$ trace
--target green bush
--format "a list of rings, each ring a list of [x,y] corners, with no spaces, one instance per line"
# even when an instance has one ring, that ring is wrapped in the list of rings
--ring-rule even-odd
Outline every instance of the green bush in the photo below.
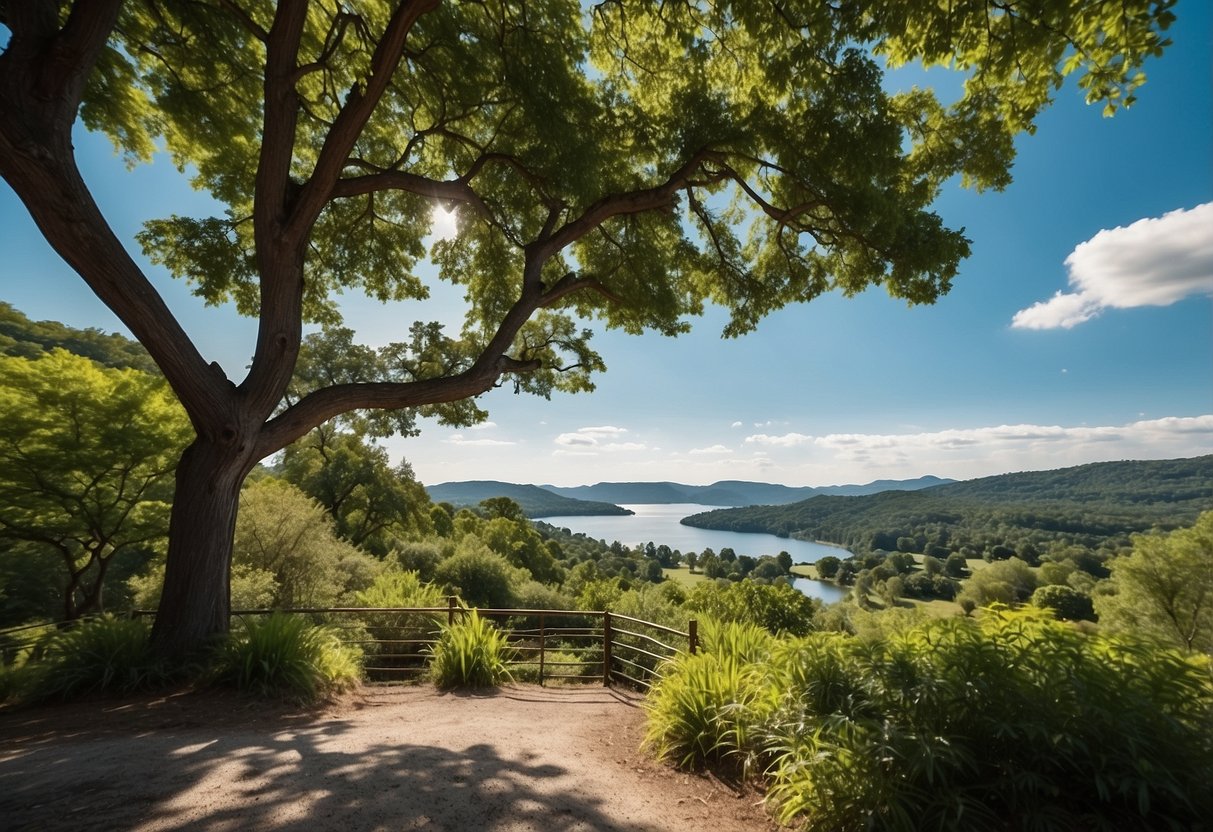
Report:
[[[364,646],[368,678],[373,679],[392,676],[391,671],[382,669],[418,666],[424,663],[423,649],[437,637],[445,613],[376,612],[360,615],[362,631],[359,635],[367,642]],[[447,599],[440,589],[421,580],[418,573],[392,569],[377,576],[371,586],[355,594],[356,605],[366,607],[429,608],[446,607]]]
[[[1033,594],[1031,604],[1039,608],[1052,610],[1057,618],[1063,620],[1095,620],[1094,606],[1091,597],[1068,586],[1051,584],[1039,587]]]
[[[0,665],[0,703],[17,702],[27,697],[32,681],[32,667],[17,665]]]
[[[515,588],[531,578],[525,570],[514,567],[502,556],[493,552],[469,535],[456,553],[439,564],[435,572],[435,581],[460,597],[468,606],[488,608],[510,608],[515,600]]]
[[[361,676],[360,651],[341,643],[335,631],[328,628],[314,626],[301,616],[276,613],[262,618],[249,620],[241,631],[232,633],[221,650],[216,669],[216,680],[262,696],[279,696],[307,703],[315,702],[355,684]]]
[[[507,666],[514,652],[509,646],[506,636],[486,619],[482,618],[475,609],[458,618],[454,624],[444,627],[439,641],[433,646],[430,666],[431,678],[438,687],[445,689],[463,687],[478,688],[493,687],[512,678]]]
[[[149,628],[141,621],[107,615],[56,633],[48,640],[43,659],[22,669],[25,679],[18,678],[22,684],[28,683],[30,696],[34,699],[65,699],[97,693],[127,693],[156,686],[167,679],[167,671],[153,657],[149,647]]]
[[[1208,657],[1192,658],[1142,641],[1085,635],[1040,613],[988,610],[979,621],[959,618],[931,621],[864,639],[825,632],[776,644],[763,662],[747,665],[711,653],[677,664],[655,690],[649,721],[650,743],[686,766],[740,754],[762,762],[770,783],[768,795],[782,822],[802,822],[810,829],[1195,829],[1213,813],[1213,797],[1206,786],[1213,778],[1213,694]]]
[[[744,622],[758,625],[773,633],[788,633],[794,635],[804,635],[815,629],[815,619],[821,609],[820,601],[812,599],[785,583],[759,584],[748,580],[735,583],[720,584],[713,582],[702,582],[695,585],[685,604],[687,610],[719,620]]]
[[[762,684],[761,671],[731,651],[681,656],[668,665],[665,673],[652,688],[646,701],[648,721],[645,743],[659,758],[668,759],[683,767],[694,768],[709,764],[724,764],[735,769],[746,769],[756,756],[759,731],[770,711],[769,689]]]
[[[551,680],[553,673],[563,677],[591,678],[600,675],[596,668],[586,663],[580,654],[566,651],[547,649],[544,655],[544,680]],[[533,654],[525,661],[515,663],[510,670],[514,681],[530,683],[541,683],[538,654]]]

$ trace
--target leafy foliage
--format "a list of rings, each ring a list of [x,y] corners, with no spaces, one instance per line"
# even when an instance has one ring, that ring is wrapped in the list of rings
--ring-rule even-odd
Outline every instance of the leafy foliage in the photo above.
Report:
[[[25,668],[32,680],[24,683],[30,686],[30,697],[36,699],[66,699],[98,693],[123,694],[152,687],[165,681],[168,674],[151,653],[148,642],[149,630],[142,621],[115,617],[106,615],[59,632],[49,640],[42,660]]]
[[[475,688],[494,687],[512,678],[507,665],[514,655],[506,636],[474,609],[459,617],[453,624],[444,627],[439,641],[432,649],[430,669],[432,681],[441,688]]]
[[[1166,535],[1145,535],[1134,537],[1132,553],[1112,561],[1109,585],[1097,595],[1095,605],[1102,623],[1113,631],[1147,634],[1186,650],[1197,650],[1213,654],[1213,511],[1202,514],[1192,528],[1178,530]]]
[[[812,599],[785,583],[763,584],[746,580],[738,582],[704,582],[696,585],[690,593],[685,605],[688,610],[722,621],[751,624],[763,628],[771,633],[786,633],[794,635],[805,635],[814,628],[814,619],[821,608],[820,601]]]
[[[0,355],[33,359],[41,358],[57,349],[61,349],[113,369],[132,369],[158,376],[159,370],[146,351],[139,343],[116,333],[107,333],[91,328],[80,330],[55,321],[32,321],[9,303],[0,300]]]
[[[385,556],[398,541],[414,535],[428,526],[430,502],[407,462],[391,467],[386,449],[371,443],[365,436],[353,431],[340,431],[330,423],[312,431],[308,436],[285,449],[280,467],[283,478],[320,503],[331,516],[338,537],[379,557]]]
[[[243,629],[228,637],[217,660],[216,680],[262,696],[275,696],[311,703],[352,686],[361,676],[361,654],[356,649],[342,643],[335,631],[312,625],[303,616],[276,613],[260,618],[253,618],[245,622]]]
[[[867,639],[826,632],[775,644],[761,673],[742,674],[705,656],[661,681],[671,691],[690,691],[676,720],[660,709],[650,719],[650,736],[657,747],[689,764],[733,754],[765,760],[771,798],[782,821],[803,820],[809,829],[965,829],[1188,828],[1209,815],[1211,798],[1204,786],[1213,771],[1213,689],[1207,664],[1135,639],[1091,637],[1035,614],[989,611],[978,621],[960,618],[932,621]]]
[[[58,559],[60,609],[55,617],[70,619],[104,609],[107,572],[116,558],[141,564],[148,551],[162,545],[167,536],[172,480],[178,454],[187,441],[190,426],[162,379],[134,369],[108,369],[86,358],[57,349],[35,359],[0,357],[0,496],[0,545],[3,559],[31,556],[31,549]]]
[[[770,633],[755,624],[709,620],[703,621],[701,649],[697,654],[680,656],[668,664],[647,698],[648,724],[645,743],[660,757],[674,760],[682,767],[697,767],[712,763],[721,763],[733,768],[747,769],[754,760],[757,733],[775,703],[762,683],[763,668],[776,644]]]

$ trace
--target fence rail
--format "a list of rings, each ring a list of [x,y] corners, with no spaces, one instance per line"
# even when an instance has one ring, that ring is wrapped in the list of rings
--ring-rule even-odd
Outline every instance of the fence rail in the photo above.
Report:
[[[544,683],[549,680],[600,680],[606,686],[621,683],[647,690],[659,676],[664,663],[678,655],[698,652],[697,621],[690,621],[687,632],[645,620],[606,611],[480,608],[478,614],[495,622],[506,634],[514,655],[509,667],[517,680]],[[430,651],[440,636],[443,624],[448,626],[471,611],[452,596],[445,607],[329,607],[235,610],[230,613],[235,627],[248,618],[280,612],[307,616],[316,623],[328,625],[338,631],[343,642],[362,649],[367,679],[374,682],[404,681],[424,674]],[[154,610],[133,610],[131,617],[154,618]]]

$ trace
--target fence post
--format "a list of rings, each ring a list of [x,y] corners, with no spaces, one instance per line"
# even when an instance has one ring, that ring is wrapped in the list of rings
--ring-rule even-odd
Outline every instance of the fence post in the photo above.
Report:
[[[605,687],[611,687],[612,640],[611,615],[609,610],[603,612],[603,683]]]
[[[695,618],[688,621],[688,633],[689,653],[694,656],[697,652],[698,644],[697,621]]]
[[[539,614],[539,638],[540,642],[539,669],[539,682],[542,687],[544,684],[545,653],[545,617],[543,613]]]
[[[448,627],[453,626],[456,608],[456,597],[452,595],[453,596],[448,596]]]

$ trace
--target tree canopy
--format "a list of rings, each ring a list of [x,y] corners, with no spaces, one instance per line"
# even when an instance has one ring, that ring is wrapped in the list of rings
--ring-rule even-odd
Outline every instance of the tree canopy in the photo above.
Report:
[[[105,578],[112,559],[121,553],[161,545],[167,535],[172,476],[179,453],[189,439],[189,425],[161,379],[140,371],[105,368],[89,359],[57,349],[35,360],[0,356],[0,512],[0,539],[6,557],[30,557],[29,546],[60,562],[62,613],[67,620],[104,609]]]
[[[1163,51],[1172,0],[1126,0],[1120,4],[1024,2],[749,3],[726,0],[583,2],[236,0],[194,3],[42,0],[0,3],[0,21],[12,33],[0,61],[0,173],[20,197],[50,243],[146,347],[181,401],[198,435],[179,465],[164,598],[153,635],[162,653],[193,646],[227,624],[226,583],[240,484],[255,464],[334,416],[358,408],[409,409],[460,424],[483,415],[469,400],[510,376],[517,389],[542,395],[587,389],[602,365],[580,320],[595,318],[628,331],[682,332],[708,302],[728,309],[727,336],[746,332],[771,310],[834,290],[850,295],[877,284],[912,303],[931,302],[947,290],[970,246],[961,231],[946,227],[930,206],[944,182],[955,176],[980,189],[1007,185],[1016,135],[1028,131],[1068,74],[1108,110],[1132,102],[1144,60]],[[76,122],[107,134],[132,162],[147,160],[158,145],[225,209],[221,217],[172,216],[149,222],[138,238],[146,254],[214,303],[228,299],[260,321],[251,368],[239,383],[208,365],[102,215],[74,162],[71,131]],[[441,277],[466,291],[468,315],[458,334],[421,321],[377,356],[382,374],[348,373],[290,395],[306,321],[339,324],[335,293],[356,289],[383,300],[427,297],[418,268],[435,205],[456,210],[460,232],[433,250]],[[890,81],[890,73],[910,64],[949,66],[965,79],[955,101]]]

